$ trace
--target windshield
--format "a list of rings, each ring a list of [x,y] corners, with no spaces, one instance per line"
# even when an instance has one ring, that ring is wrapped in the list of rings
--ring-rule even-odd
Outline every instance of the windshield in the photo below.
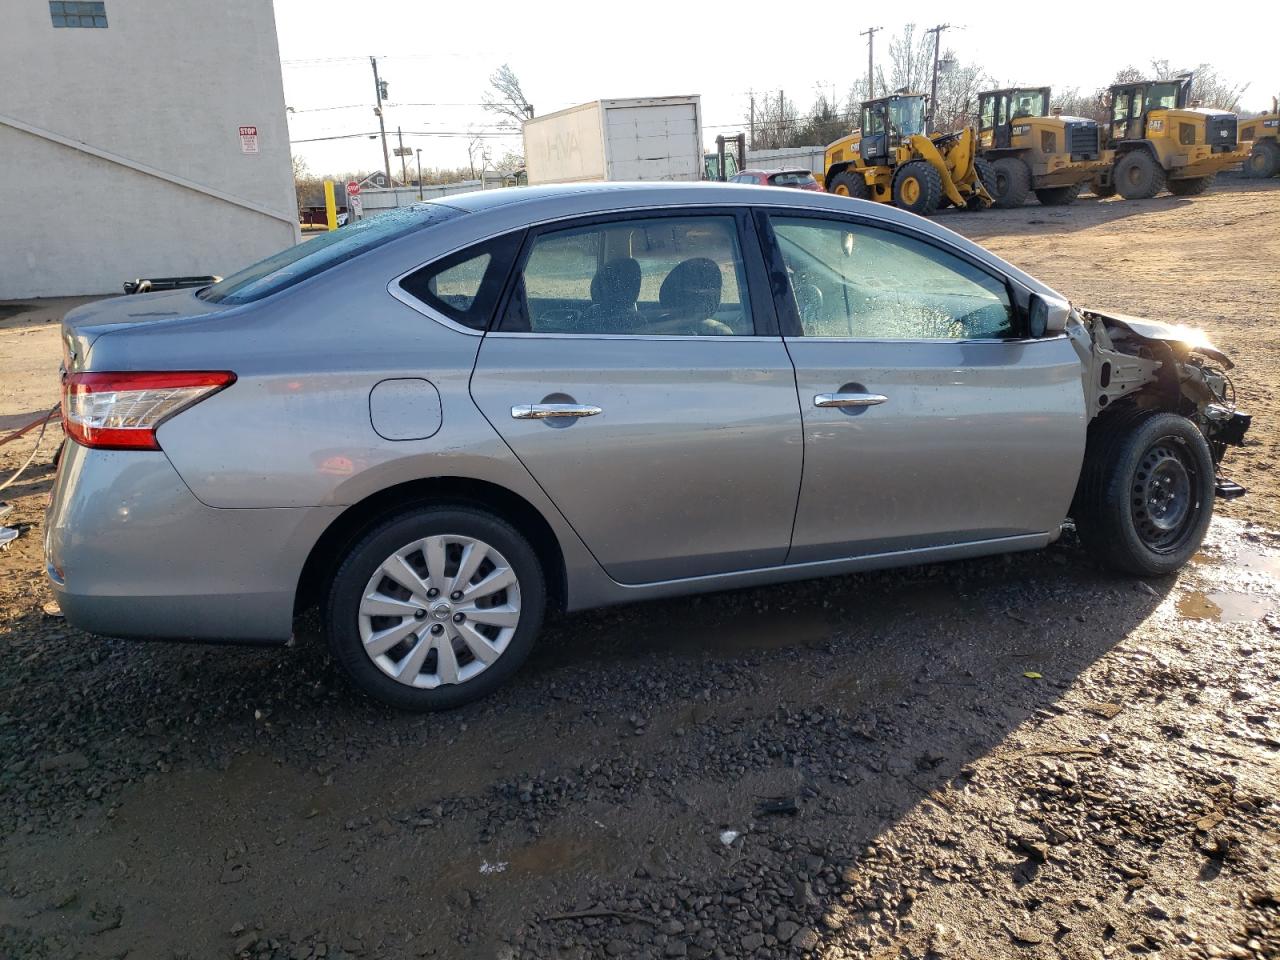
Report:
[[[1044,90],[1018,90],[1013,92],[1011,99],[1011,118],[1026,117],[1039,117],[1047,115],[1047,105]]]
[[[911,97],[907,98],[895,98],[889,102],[889,120],[894,132],[903,136],[907,136],[922,133],[924,124],[924,97]]]
[[[462,214],[458,209],[435,203],[420,203],[334,230],[281,251],[200,291],[198,297],[209,302],[236,305],[258,300],[395,239]]]

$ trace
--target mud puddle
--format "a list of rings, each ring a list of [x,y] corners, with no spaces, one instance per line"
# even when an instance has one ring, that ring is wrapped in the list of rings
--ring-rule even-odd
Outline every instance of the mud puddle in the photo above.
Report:
[[[1195,590],[1178,599],[1176,606],[1178,614],[1184,618],[1225,623],[1258,621],[1274,610],[1274,603],[1268,599],[1232,591],[1205,591]]]

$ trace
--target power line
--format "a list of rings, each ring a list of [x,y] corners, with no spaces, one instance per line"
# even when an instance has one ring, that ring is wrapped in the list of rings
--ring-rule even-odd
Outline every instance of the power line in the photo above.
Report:
[[[521,136],[518,132],[483,131],[478,132],[458,131],[405,131],[405,135],[419,137],[458,138],[507,138]],[[369,132],[340,134],[317,137],[289,140],[291,144],[366,138],[376,138],[380,135],[377,130]]]

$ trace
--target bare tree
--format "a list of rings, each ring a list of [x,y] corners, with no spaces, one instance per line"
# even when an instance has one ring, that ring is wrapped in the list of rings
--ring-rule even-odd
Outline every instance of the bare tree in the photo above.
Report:
[[[1210,64],[1202,63],[1190,69],[1174,69],[1168,59],[1151,60],[1151,67],[1156,79],[1173,79],[1191,72],[1193,77],[1189,100],[1197,101],[1203,106],[1232,111],[1236,111],[1242,96],[1249,87],[1249,83],[1238,85],[1226,79]]]
[[[489,77],[490,89],[483,96],[484,109],[501,117],[500,126],[520,126],[526,120],[533,116],[533,109],[522,89],[519,79],[509,65],[504,63]]]
[[[938,75],[938,102],[933,107],[934,129],[944,132],[971,123],[976,110],[978,92],[995,82],[980,65],[962,63],[954,48],[944,48],[938,59],[947,66]],[[877,85],[880,96],[899,90],[908,93],[928,92],[931,87],[934,53],[935,36],[923,31],[918,32],[916,25],[908,23],[889,43],[889,70],[887,83],[883,71],[878,71]]]
[[[774,149],[786,146],[794,145],[795,129],[801,120],[794,102],[786,98],[782,92],[765,94],[757,101],[755,117],[755,128],[752,149]]]

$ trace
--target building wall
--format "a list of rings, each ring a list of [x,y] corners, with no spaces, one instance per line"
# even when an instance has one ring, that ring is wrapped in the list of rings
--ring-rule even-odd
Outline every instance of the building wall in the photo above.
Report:
[[[147,275],[228,274],[299,239],[279,56],[271,0],[166,0],[106,0],[107,29],[53,28],[47,0],[6,3],[6,55],[0,67],[0,157],[5,157],[6,175],[0,183],[0,299],[116,292],[124,280]],[[243,154],[238,131],[241,125],[257,126],[259,154]]]

